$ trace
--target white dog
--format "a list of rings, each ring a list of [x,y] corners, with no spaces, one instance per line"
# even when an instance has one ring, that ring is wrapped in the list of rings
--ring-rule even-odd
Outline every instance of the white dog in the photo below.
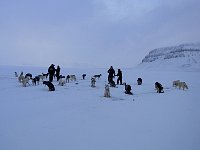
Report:
[[[70,75],[70,80],[72,81],[76,81],[76,76],[74,75]]]
[[[22,84],[25,88],[27,84],[30,85],[29,82],[29,78],[23,78],[22,80]]]
[[[91,80],[91,87],[95,87],[95,82],[96,82],[95,78],[92,77]]]
[[[181,80],[175,80],[177,81],[173,81],[173,87],[178,87],[178,85],[180,81]]]
[[[57,85],[64,86],[66,84],[66,80],[64,78],[60,78],[59,80],[59,84]]]
[[[104,97],[111,97],[110,94],[110,89],[108,84],[105,84],[105,86]]]
[[[179,81],[178,86],[180,90],[182,87],[183,90],[188,89],[188,87],[186,83],[184,82],[180,82]]]

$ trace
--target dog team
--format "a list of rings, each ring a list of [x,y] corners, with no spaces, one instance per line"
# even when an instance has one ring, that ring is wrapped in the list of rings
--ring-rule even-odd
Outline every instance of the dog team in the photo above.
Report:
[[[16,71],[15,73],[15,77],[17,77],[19,82],[23,84],[21,85],[25,87],[28,85],[30,85],[28,80],[32,80],[32,85],[39,85],[39,83],[41,80],[43,84],[49,88],[49,91],[55,91],[55,88],[52,82],[54,77],[54,79],[57,78],[58,84],[58,85],[63,86],[67,83],[72,82],[77,80],[76,77],[76,75],[67,75],[65,79],[65,76],[60,75],[60,68],[58,65],[56,69],[55,70],[54,64],[50,64],[52,65],[48,68],[48,73],[44,74],[43,72],[41,75],[38,75],[33,78],[31,73],[24,74],[26,75],[24,76],[22,71],[18,77],[18,75]],[[104,95],[104,97],[111,97],[110,91],[110,87],[116,87],[116,85],[113,79],[116,75],[118,77],[117,80],[117,84],[124,85],[125,87],[125,94],[133,95],[131,94],[134,94],[130,91],[132,90],[131,85],[127,85],[124,81],[124,83],[122,83],[122,72],[119,68],[117,74],[115,74],[115,69],[114,71],[113,66],[111,66],[107,72],[108,72],[108,84],[105,84]],[[172,86],[183,90],[188,89],[188,85],[186,83],[179,80],[176,80],[175,82],[174,80]],[[155,89],[157,92],[158,93],[164,93],[163,87],[161,83],[157,82],[155,82]],[[95,87],[96,79],[98,79],[99,80],[102,75],[100,74],[98,74],[91,77],[91,87]],[[138,78],[137,80],[137,84],[140,85],[142,85],[142,78]],[[85,79],[86,75],[87,74],[83,74],[82,77],[83,81]],[[49,81],[46,81],[48,77],[49,75]]]

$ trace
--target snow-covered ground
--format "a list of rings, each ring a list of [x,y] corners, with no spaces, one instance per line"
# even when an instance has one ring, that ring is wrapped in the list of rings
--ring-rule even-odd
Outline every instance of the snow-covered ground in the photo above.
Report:
[[[112,98],[107,98],[103,97],[105,83],[107,83],[107,69],[97,69],[93,68],[85,69],[61,68],[61,75],[76,74],[78,81],[68,83],[64,86],[58,86],[58,82],[54,81],[56,91],[51,92],[41,83],[37,86],[33,86],[23,87],[14,76],[14,71],[28,73],[35,75],[47,72],[47,68],[37,67],[16,67],[0,66],[0,150],[200,150],[200,90],[200,72],[168,71],[157,71],[130,69],[122,69],[124,81],[132,86],[133,95],[125,95],[123,86],[119,84],[118,88],[110,88]],[[190,88],[187,90],[180,90],[172,87],[172,81],[178,79],[187,83]],[[157,94],[154,89],[154,82],[159,81],[164,87],[165,93]],[[99,74],[103,74],[101,78],[97,80],[95,88],[90,87],[90,78],[95,74]],[[135,83],[138,77],[143,78],[143,85],[139,86]],[[87,75],[85,80],[80,79],[85,72]]]

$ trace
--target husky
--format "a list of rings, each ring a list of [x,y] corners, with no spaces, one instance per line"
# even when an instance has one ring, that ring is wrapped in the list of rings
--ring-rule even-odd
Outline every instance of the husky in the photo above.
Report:
[[[142,78],[138,78],[137,81],[138,85],[142,85]]]
[[[86,75],[87,74],[83,74],[82,76],[83,80],[85,79]]]
[[[66,80],[64,78],[60,78],[59,80],[59,84],[57,85],[64,86],[66,84]]]
[[[101,75],[101,74],[97,75],[92,76],[96,79],[96,78],[100,79]]]
[[[22,71],[19,77],[18,76],[18,80],[21,84],[22,82],[22,81],[25,77],[24,78],[23,73]]]
[[[134,94],[130,91],[132,90],[131,85],[127,85],[125,81],[124,85],[125,87],[125,94],[133,95]]]
[[[175,80],[177,81],[173,81],[173,87],[178,87],[178,85],[180,81],[181,80]]]
[[[32,82],[32,84],[36,86],[36,84],[39,85],[40,78],[37,76],[35,78],[31,78]]]
[[[67,83],[69,83],[70,75],[67,75],[66,80]]]
[[[53,84],[49,81],[43,81],[43,85],[44,83],[47,87],[48,85],[49,91],[55,91],[55,88]]]
[[[28,73],[25,75],[25,78],[27,78],[31,79],[32,78],[32,74]]]
[[[43,72],[42,74],[45,79],[47,79],[49,73],[44,74]]]
[[[95,82],[96,82],[95,78],[92,77],[91,80],[91,87],[95,87]]]
[[[42,75],[38,75],[39,79],[42,81],[43,81],[45,77]]]
[[[28,83],[28,85],[30,85],[29,82],[29,78],[27,77],[28,78],[23,78],[21,83],[22,83],[23,86],[26,87]]]
[[[163,86],[158,82],[156,82],[155,85],[155,89],[157,92],[158,93],[164,93]]]
[[[188,89],[188,87],[186,83],[184,82],[179,82],[178,85],[179,89],[184,89],[182,90]]]
[[[108,84],[105,84],[105,86],[104,97],[111,97],[110,94],[110,89]]]
[[[72,81],[76,81],[76,76],[74,75],[69,75],[70,77],[71,82]]]

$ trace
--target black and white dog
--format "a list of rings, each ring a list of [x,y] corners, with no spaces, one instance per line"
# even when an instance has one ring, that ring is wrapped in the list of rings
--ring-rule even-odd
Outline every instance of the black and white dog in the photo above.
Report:
[[[33,78],[31,78],[32,82],[33,85],[37,85],[35,84],[39,85],[40,78],[37,76]]]
[[[49,91],[55,91],[55,88],[53,84],[49,81],[43,81],[43,85],[44,83],[47,87],[48,85]]]
[[[134,94],[130,91],[132,90],[131,85],[126,85],[128,84],[124,83],[125,87],[125,94],[133,95]]]
[[[82,76],[83,80],[85,79],[86,75],[87,74],[83,74]]]
[[[137,81],[138,85],[142,85],[142,78],[138,78]]]
[[[100,79],[101,75],[102,74],[100,74],[92,76],[96,79],[96,78]]]
[[[157,92],[158,93],[164,93],[163,86],[158,82],[156,82],[155,85],[155,89]]]

